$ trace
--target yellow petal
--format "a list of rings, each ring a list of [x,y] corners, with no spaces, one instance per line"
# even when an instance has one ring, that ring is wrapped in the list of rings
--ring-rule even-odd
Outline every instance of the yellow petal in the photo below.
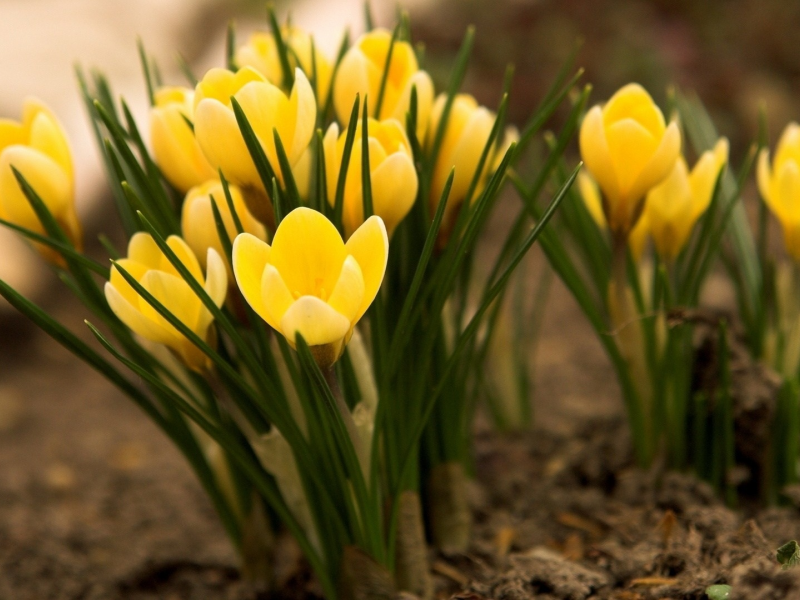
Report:
[[[638,84],[633,83],[625,86],[616,92],[609,100],[603,109],[604,122],[607,127],[618,121],[629,118],[634,120],[647,130],[656,139],[660,138],[666,128],[663,115],[646,90]]]
[[[160,271],[150,270],[142,277],[141,283],[144,288],[170,312],[192,331],[197,331],[200,313],[202,306],[201,302],[184,280],[174,275]],[[145,316],[173,332],[176,337],[183,337],[178,331],[146,301],[142,301],[139,307]]]
[[[759,153],[757,164],[757,182],[759,191],[763,199],[774,212],[774,200],[771,195],[771,186],[772,174],[769,159],[769,149],[763,148]]]
[[[779,140],[776,148],[774,164],[776,169],[785,162],[790,160],[800,164],[800,126],[795,122],[791,122],[785,128]]]
[[[71,178],[56,161],[42,153],[29,147],[17,145],[4,149],[0,155],[0,199],[1,211],[6,219],[35,231],[43,232],[43,227],[13,174],[12,166],[17,169],[36,192],[57,220],[67,212],[73,210],[73,190]]]
[[[131,238],[128,245],[128,250],[127,257],[131,260],[140,263],[148,268],[153,269],[161,268],[163,262],[164,256],[155,241],[150,234],[143,232],[137,232]]]
[[[263,187],[260,178],[242,137],[233,112],[216,99],[204,99],[197,105],[195,113],[195,136],[206,158],[214,168],[221,168],[226,178],[237,185]]]
[[[203,285],[204,281],[203,275],[197,257],[185,241],[177,235],[170,235],[166,241],[168,246],[177,257],[182,264],[186,267],[197,282]],[[171,273],[180,278],[182,277],[166,256],[162,255],[163,259],[159,268],[164,272]]]
[[[298,162],[309,145],[316,127],[317,107],[312,87],[303,71],[298,68],[295,71],[295,81],[289,101],[289,105],[293,108],[294,124],[293,136],[289,139],[281,139],[291,162],[293,166]]]
[[[110,271],[110,284],[133,306],[138,308],[140,304],[141,298],[138,294],[117,269],[117,264],[136,280],[140,282],[145,273],[148,271],[148,267],[134,260],[127,258],[116,260]]]
[[[642,194],[637,195],[641,186],[634,189],[634,183],[643,171],[658,147],[659,140],[635,120],[628,118],[613,123],[606,128],[606,133],[611,159],[618,177],[620,192],[629,202],[639,200]],[[674,164],[673,160],[664,176],[668,174]]]
[[[356,321],[362,317],[376,296],[383,280],[388,259],[389,242],[385,226],[382,220],[376,216],[372,216],[359,227],[348,240],[346,247],[347,254],[353,256],[360,266],[364,282],[364,297]]]
[[[237,284],[245,299],[261,318],[269,322],[267,312],[262,299],[262,276],[271,256],[271,248],[268,244],[249,233],[242,233],[237,236],[232,247],[233,269]]]
[[[34,103],[36,107],[36,114],[30,127],[29,138],[29,146],[41,152],[51,158],[61,166],[68,175],[72,176],[73,168],[70,150],[63,129],[53,114],[42,104],[29,100],[26,104]]]
[[[673,121],[668,126],[655,151],[648,154],[649,160],[636,178],[628,193],[631,200],[642,197],[647,191],[667,177],[673,168],[681,150],[681,141],[680,132],[677,123]]]
[[[620,195],[620,189],[614,164],[612,161],[605,130],[603,126],[603,113],[598,105],[588,111],[582,123],[579,134],[579,143],[581,156],[587,168],[604,193],[608,202],[612,204],[618,202]]]
[[[781,166],[776,174],[776,186],[773,193],[777,198],[777,207],[776,216],[786,225],[787,223],[800,220],[800,172],[800,168],[797,163],[792,160],[787,160]]]
[[[333,92],[334,105],[338,120],[345,129],[347,127],[356,97],[360,92],[360,99],[363,103],[365,93],[369,91],[370,87],[368,73],[368,61],[357,48],[353,46],[345,55],[341,62],[334,79]]]
[[[224,303],[228,288],[227,271],[224,261],[216,250],[208,247],[206,260],[207,268],[204,288],[215,304],[219,307]]]
[[[410,211],[415,201],[418,189],[418,177],[411,158],[406,154],[397,152],[387,157],[371,174],[374,213],[383,219],[390,236],[398,225]]]
[[[339,313],[345,316],[353,326],[360,316],[360,311],[363,304],[365,287],[364,279],[359,264],[353,256],[348,256],[345,260],[338,280],[328,300],[328,304]]]
[[[291,212],[283,219],[274,236],[270,261],[279,272],[292,294],[297,297],[308,294],[323,297],[329,294],[335,285],[346,255],[344,244],[335,226],[321,213],[306,207],[299,207]]]
[[[106,298],[110,308],[127,327],[139,335],[151,341],[167,345],[174,343],[175,337],[163,327],[145,316],[129,302],[111,282],[106,282],[104,289]]]
[[[294,345],[297,333],[301,334],[309,346],[321,346],[338,343],[344,338],[350,328],[350,321],[325,302],[314,296],[305,295],[301,297],[291,305],[282,318],[280,329],[290,344]]]
[[[286,312],[295,300],[278,271],[274,266],[267,264],[264,270],[261,282],[261,291],[262,299],[267,317],[265,319],[269,325],[278,331],[281,331],[281,321]]]
[[[578,187],[585,205],[589,213],[595,222],[601,229],[605,229],[607,225],[603,211],[602,202],[597,185],[588,173],[581,169],[577,178]]]

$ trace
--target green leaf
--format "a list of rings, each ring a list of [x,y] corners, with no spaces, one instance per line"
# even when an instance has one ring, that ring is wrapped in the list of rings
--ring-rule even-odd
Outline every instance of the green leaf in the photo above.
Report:
[[[155,105],[155,86],[151,75],[149,62],[142,39],[139,37],[137,40],[137,47],[141,66],[144,76],[148,95],[148,99],[151,107]]]
[[[248,119],[241,106],[235,97],[231,97],[231,102],[233,111],[245,143],[261,180],[264,190],[271,190],[273,179],[276,179],[276,175],[272,166],[269,161],[263,148]]]
[[[298,189],[291,166],[278,132],[274,127],[273,133],[277,156],[283,179],[287,204],[286,210],[286,214],[295,208],[299,207],[302,203]]]
[[[390,68],[395,45],[397,41],[400,28],[400,23],[398,23],[393,30],[387,55],[384,63],[381,81],[375,107],[374,116],[376,119],[380,119],[381,109],[389,76]],[[365,108],[366,106],[366,97],[365,99]]]
[[[344,236],[344,230],[342,222],[345,186],[357,127],[360,104],[360,96],[357,94],[352,108],[347,130],[340,168],[337,181],[336,192],[334,204],[334,217],[333,222]]]
[[[800,563],[800,546],[795,540],[791,540],[777,549],[776,554],[777,561],[781,564],[783,569],[786,570]]]
[[[283,76],[283,87],[288,90],[291,89],[294,83],[294,73],[290,65],[288,47],[282,35],[281,29],[278,23],[273,5],[267,5],[267,14],[271,30],[274,37]]]
[[[362,125],[362,151],[361,155],[362,185],[363,219],[365,221],[374,214],[373,206],[370,163],[369,154],[369,131],[368,133],[369,121],[367,96],[365,95],[363,108]]]
[[[236,26],[234,20],[229,20],[226,32],[225,48],[226,52],[226,68],[235,73],[238,69],[235,61],[236,43]]]

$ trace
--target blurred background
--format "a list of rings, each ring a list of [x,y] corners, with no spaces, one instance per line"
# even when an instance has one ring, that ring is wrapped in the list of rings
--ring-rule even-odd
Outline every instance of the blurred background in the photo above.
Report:
[[[154,565],[216,564],[204,581],[185,584],[213,588],[235,579],[235,559],[207,501],[177,454],[136,408],[87,368],[16,316],[7,306],[0,306],[0,598],[102,598],[152,579]],[[759,105],[767,108],[771,143],[786,123],[800,116],[800,46],[797,42],[800,3],[783,0],[491,0],[407,0],[401,5],[410,12],[413,38],[425,45],[426,64],[440,90],[448,78],[447,68],[469,23],[477,26],[476,44],[465,87],[483,103],[496,107],[506,64],[515,64],[509,120],[520,124],[538,102],[568,55],[580,43],[577,65],[585,68],[584,82],[593,84],[592,102],[600,102],[626,82],[639,81],[663,105],[669,85],[695,90],[709,108],[721,133],[730,138],[732,162],[738,165],[757,131]],[[0,117],[18,119],[22,100],[32,94],[49,104],[65,125],[75,154],[79,213],[90,241],[100,231],[118,232],[118,225],[74,77],[75,65],[104,71],[118,94],[124,95],[142,124],[147,120],[146,94],[136,49],[137,36],[158,60],[166,82],[183,83],[175,58],[179,52],[198,73],[223,63],[225,27],[235,17],[240,42],[254,29],[266,28],[265,3],[240,0],[0,0]],[[541,339],[535,400],[538,426],[567,427],[586,414],[612,414],[620,409],[617,393],[605,359],[567,294],[556,285]],[[76,331],[84,331],[82,308],[60,287],[36,254],[9,232],[0,231],[0,277],[48,308]],[[333,56],[346,26],[355,37],[364,29],[362,0],[284,0],[275,3],[279,13],[316,35],[318,47]],[[393,1],[372,0],[371,9],[377,24],[392,28],[398,5]],[[168,568],[160,576],[177,577]]]

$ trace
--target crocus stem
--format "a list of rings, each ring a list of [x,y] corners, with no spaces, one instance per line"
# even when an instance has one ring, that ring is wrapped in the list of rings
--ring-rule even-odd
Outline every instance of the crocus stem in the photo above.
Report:
[[[335,372],[334,365],[323,369],[323,373],[330,389],[334,397],[341,416],[350,437],[357,456],[361,465],[367,464],[364,460],[366,456],[364,446],[362,442],[357,428],[353,419],[351,411],[345,401],[337,378]]]

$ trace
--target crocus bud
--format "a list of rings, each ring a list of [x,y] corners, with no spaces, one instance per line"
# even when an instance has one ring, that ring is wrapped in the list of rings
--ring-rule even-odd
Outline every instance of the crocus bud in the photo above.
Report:
[[[800,262],[800,126],[793,122],[788,124],[781,136],[777,146],[774,162],[770,165],[769,150],[763,149],[758,157],[757,170],[757,180],[760,193],[765,202],[782,226],[785,245],[788,253],[795,261]]]
[[[186,196],[182,208],[181,228],[184,239],[197,257],[202,267],[206,268],[207,250],[212,247],[224,259],[231,282],[233,274],[217,230],[212,204],[212,196],[219,212],[230,240],[234,240],[237,234],[237,229],[226,198],[222,184],[217,180],[212,180],[191,189]],[[245,231],[263,240],[267,239],[266,229],[249,211],[238,187],[229,184],[229,189],[234,209]]]
[[[454,99],[433,171],[429,198],[431,214],[436,210],[451,170],[455,168],[453,182],[448,199],[443,220],[443,228],[445,232],[451,227],[458,209],[465,200],[479,165],[481,156],[489,140],[496,116],[492,111],[478,104],[474,97],[466,94],[459,94]],[[511,128],[506,132],[505,139],[496,147],[491,149],[484,164],[472,197],[473,200],[480,195],[487,181],[487,177],[498,165],[498,160],[518,137],[515,129]],[[447,97],[442,94],[437,98],[433,107],[426,145],[427,151],[431,151]]]
[[[63,129],[53,114],[42,103],[29,99],[24,102],[22,123],[0,118],[0,217],[6,220],[41,234],[45,233],[44,228],[14,175],[12,167],[18,171],[36,192],[75,247],[80,250],[82,246],[82,231],[75,209],[74,174],[70,150]],[[60,264],[61,260],[57,253],[44,245],[34,245],[47,260]]]
[[[280,88],[266,81],[262,75],[250,67],[245,67],[235,73],[222,69],[211,69],[197,85],[195,100],[195,133],[201,148],[212,166],[221,169],[228,180],[242,188],[251,211],[262,223],[269,224],[272,220],[268,197],[269,190],[265,189],[248,150],[232,109],[231,96],[238,101],[262,147],[278,179],[283,181],[274,139],[274,130],[278,133],[290,164],[294,166],[299,162],[313,135],[316,119],[316,104],[313,92],[307,78],[300,69],[296,69],[294,86],[289,97]],[[258,203],[251,202],[252,194],[247,194],[254,189],[260,194]]]
[[[587,168],[599,185],[604,195],[603,210],[612,233],[616,236],[626,238],[641,215],[646,193],[670,173],[680,152],[681,140],[677,123],[671,122],[667,127],[662,113],[645,90],[637,84],[629,84],[619,90],[603,107],[595,106],[587,113],[581,126],[579,140],[581,154]]]
[[[271,246],[251,234],[243,233],[237,237],[233,247],[233,268],[239,288],[249,304],[269,325],[284,336],[291,345],[295,344],[297,333],[301,334],[311,349],[318,364],[324,369],[331,367],[342,354],[356,324],[375,298],[383,279],[388,257],[388,237],[382,220],[376,216],[369,217],[353,234],[345,244],[335,226],[322,214],[309,208],[300,207],[289,213],[278,226]]]
[[[281,28],[281,36],[288,49],[288,58],[291,69],[300,67],[311,82],[316,73],[317,102],[323,106],[328,96],[333,69],[330,60],[312,42],[312,36],[305,31],[293,26],[285,26]],[[252,34],[247,43],[236,50],[234,60],[238,68],[249,66],[257,70],[271,83],[281,86],[284,78],[278,48],[273,33],[260,31]]]
[[[398,121],[391,119],[380,122],[369,118],[368,125],[368,141],[370,174],[373,208],[374,213],[383,219],[390,237],[396,227],[409,212],[415,200],[418,187],[418,179],[408,141],[403,128]],[[364,221],[362,189],[362,157],[363,149],[362,126],[360,121],[357,127],[347,173],[344,192],[343,219],[346,235],[350,236]],[[339,126],[335,123],[329,127],[324,140],[328,202],[334,206],[337,184],[342,164],[346,137],[346,131],[339,135]]]
[[[577,178],[578,188],[588,212],[600,229],[607,230],[608,226],[603,209],[600,193],[596,183],[586,171],[581,170]],[[642,257],[650,231],[646,211],[637,221],[628,237],[628,244],[635,262],[639,262]]]
[[[208,163],[197,142],[187,119],[192,122],[194,90],[178,87],[164,87],[155,92],[155,103],[150,112],[150,132],[154,159],[169,183],[181,192],[186,193],[189,189],[217,176],[215,169]]]
[[[386,66],[392,35],[386,29],[377,29],[362,35],[343,57],[335,76],[333,95],[334,106],[339,120],[344,126],[348,123],[357,93],[362,99],[367,96],[369,114],[380,120],[394,118],[402,123],[406,123],[406,115],[409,110],[412,89],[416,87],[417,101],[417,117],[416,134],[420,141],[424,139],[434,95],[433,83],[427,72],[420,70],[413,48],[408,42],[396,40],[393,47],[379,114],[375,113]]]
[[[671,173],[662,183],[651,189],[647,196],[645,210],[655,248],[661,258],[668,261],[674,260],[685,245],[696,222],[709,206],[717,178],[728,157],[728,141],[722,137],[717,143],[713,151],[705,151],[690,173],[683,157],[679,157]]]
[[[202,339],[211,342],[213,338],[208,334],[213,316],[148,233],[138,232],[129,241],[127,257],[117,261],[111,270],[110,279],[105,286],[105,295],[110,307],[123,323],[136,333],[149,340],[167,346],[191,369],[201,372],[207,365],[207,359],[204,353],[182,334],[137,293],[117,269],[118,264],[185,325]],[[227,277],[224,263],[218,253],[211,247],[207,252],[207,270],[204,278],[199,262],[185,241],[177,236],[170,236],[166,242],[182,263],[218,306],[224,302],[227,290]]]

